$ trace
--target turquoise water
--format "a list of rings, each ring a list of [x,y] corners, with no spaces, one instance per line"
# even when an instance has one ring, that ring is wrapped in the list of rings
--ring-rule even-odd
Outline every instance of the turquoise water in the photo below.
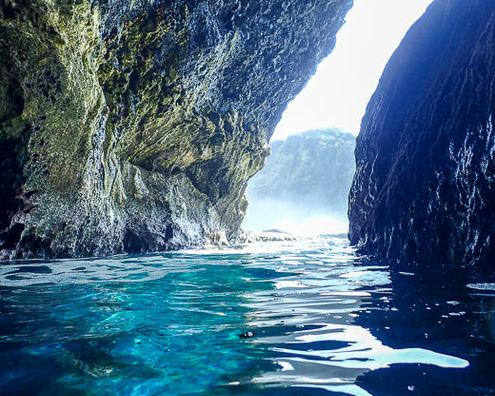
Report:
[[[0,266],[0,395],[356,395],[495,395],[495,275],[469,270],[398,268],[357,256],[343,238],[331,237],[294,242],[256,244],[242,250],[218,252],[184,252],[92,260],[67,260],[17,263]]]

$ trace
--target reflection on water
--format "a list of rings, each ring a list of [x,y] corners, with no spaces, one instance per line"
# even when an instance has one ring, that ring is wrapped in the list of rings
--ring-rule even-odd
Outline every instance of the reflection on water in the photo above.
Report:
[[[467,360],[419,348],[409,348],[395,349],[385,345],[366,328],[355,324],[361,311],[369,312],[370,306],[374,300],[389,302],[392,291],[390,275],[387,267],[359,265],[351,252],[342,245],[338,249],[317,253],[299,252],[295,255],[287,255],[276,263],[277,271],[300,271],[300,274],[273,281],[277,292],[260,291],[246,295],[246,299],[251,301],[252,317],[247,317],[252,328],[262,328],[279,325],[296,327],[292,332],[257,338],[254,342],[266,344],[275,355],[273,359],[281,369],[266,373],[254,379],[258,383],[286,385],[316,388],[353,395],[370,395],[367,391],[355,385],[356,379],[369,371],[388,367],[394,364],[426,364],[446,368],[465,368],[470,364]]]
[[[493,318],[495,295],[494,276],[469,270],[394,268],[356,256],[343,238],[332,237],[285,243],[252,244],[248,249],[217,252],[185,252],[135,257],[116,257],[104,260],[73,260],[22,263],[0,266],[0,394],[26,394],[204,395],[231,394],[248,395],[312,395],[327,394],[364,396],[417,394],[482,395],[495,394],[495,350]]]

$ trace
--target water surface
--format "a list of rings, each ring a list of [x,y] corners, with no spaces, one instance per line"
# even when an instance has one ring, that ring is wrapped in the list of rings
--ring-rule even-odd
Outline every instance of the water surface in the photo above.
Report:
[[[368,395],[495,395],[495,276],[467,269],[452,270],[433,268],[420,270],[412,266],[400,268],[358,257],[343,238],[329,237],[292,242],[258,244],[239,251],[209,252],[184,252],[92,260],[65,260],[17,263],[0,266],[0,394],[11,395]]]

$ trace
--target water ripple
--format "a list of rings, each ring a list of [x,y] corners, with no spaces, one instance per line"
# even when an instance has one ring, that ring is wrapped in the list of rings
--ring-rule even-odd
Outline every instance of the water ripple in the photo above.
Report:
[[[0,266],[0,388],[8,395],[34,394],[207,395],[232,394],[309,395],[320,392],[365,396],[384,393],[382,380],[374,381],[374,373],[381,373],[377,378],[393,378],[385,386],[394,389],[386,394],[430,394],[419,385],[441,383],[452,388],[451,370],[457,370],[459,381],[448,395],[483,394],[494,383],[484,359],[488,361],[493,323],[485,319],[495,305],[489,293],[492,284],[459,283],[459,288],[447,277],[421,273],[412,268],[394,272],[385,264],[359,257],[343,238],[322,238],[289,242],[257,244],[226,251],[186,251],[137,257],[122,256],[99,260],[60,260],[48,262],[21,262]],[[474,381],[479,384],[475,390],[463,388]],[[396,371],[405,370],[409,375],[394,377]]]

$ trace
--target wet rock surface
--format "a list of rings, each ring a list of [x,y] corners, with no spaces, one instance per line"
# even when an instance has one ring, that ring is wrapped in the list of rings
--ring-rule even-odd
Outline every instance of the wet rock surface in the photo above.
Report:
[[[387,65],[379,85],[368,106],[356,147],[357,170],[349,198],[350,240],[364,252],[385,258],[409,261],[433,262],[437,264],[462,265],[489,263],[495,258],[495,213],[493,204],[495,200],[495,136],[493,132],[495,73],[495,3],[477,0],[437,0],[411,29]]]
[[[352,0],[270,1],[208,1],[18,0],[6,0],[0,3],[0,205],[0,254],[2,258],[92,256],[123,252],[140,252],[202,246],[211,239],[235,239],[246,205],[244,190],[248,179],[260,169],[268,152],[268,140],[286,105],[304,85],[320,60],[330,52]]]

